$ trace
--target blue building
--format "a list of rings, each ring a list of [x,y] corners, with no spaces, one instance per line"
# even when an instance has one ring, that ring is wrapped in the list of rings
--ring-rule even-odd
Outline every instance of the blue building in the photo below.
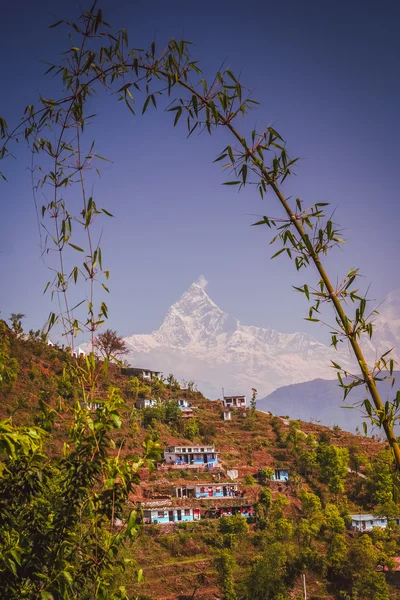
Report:
[[[226,483],[203,483],[189,484],[182,486],[174,486],[174,495],[179,498],[211,498],[223,498],[241,496],[241,492],[239,490],[239,485],[236,483]]]
[[[173,502],[150,501],[148,502],[142,503],[144,524],[163,524],[177,522],[184,522],[200,520],[200,508],[193,508],[177,507],[173,505]]]
[[[274,475],[272,476],[272,480],[281,481],[288,481],[289,477],[289,472],[286,470],[279,469],[275,469]]]
[[[181,468],[200,467],[202,466],[210,469],[218,465],[218,452],[215,451],[214,447],[201,446],[172,446],[164,451],[164,457],[167,465],[179,466]]]

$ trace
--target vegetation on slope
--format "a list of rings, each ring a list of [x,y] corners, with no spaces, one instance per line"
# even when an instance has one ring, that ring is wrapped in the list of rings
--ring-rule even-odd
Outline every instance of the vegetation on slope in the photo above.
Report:
[[[12,366],[13,376],[4,381],[1,391],[2,430],[0,435],[3,469],[0,481],[1,521],[0,590],[3,598],[187,598],[264,599],[302,598],[302,578],[305,574],[309,597],[320,598],[381,599],[396,597],[396,588],[386,583],[384,573],[376,570],[379,565],[392,569],[394,557],[400,554],[400,530],[393,519],[387,528],[361,534],[349,529],[349,513],[370,512],[395,518],[397,514],[397,491],[393,476],[390,451],[379,441],[320,426],[256,412],[254,406],[246,413],[233,410],[232,421],[223,421],[221,403],[208,401],[190,386],[183,391],[172,375],[166,381],[124,377],[117,366],[110,364],[108,374],[99,369],[97,401],[102,408],[92,412],[81,406],[83,396],[68,367],[71,353],[47,345],[46,341],[14,333],[2,321],[0,341],[3,365]],[[222,470],[237,469],[242,490],[254,508],[254,517],[247,522],[241,515],[168,525],[137,526],[139,501],[162,494],[172,494],[172,486],[182,482],[215,482],[212,472],[189,473],[184,469],[165,470],[159,457],[166,446],[186,443],[213,444],[220,452]],[[183,419],[175,401],[185,396],[194,406],[194,418]],[[133,406],[137,398],[159,398],[155,407],[138,410]],[[289,482],[271,481],[274,468],[289,469]],[[122,529],[113,527],[116,516],[124,522]],[[79,486],[76,478],[82,472]]]

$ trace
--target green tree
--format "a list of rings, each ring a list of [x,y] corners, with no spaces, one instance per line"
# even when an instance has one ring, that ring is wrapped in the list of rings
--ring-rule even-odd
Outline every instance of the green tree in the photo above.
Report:
[[[222,516],[219,521],[219,531],[224,534],[232,534],[239,537],[244,537],[248,534],[249,528],[246,518],[239,514],[231,516]]]
[[[274,469],[269,467],[265,467],[264,469],[260,469],[258,472],[258,480],[261,485],[266,485],[273,478],[275,471]]]
[[[336,494],[344,493],[344,483],[348,471],[349,455],[347,448],[340,448],[334,445],[330,445],[320,444],[317,451],[317,460],[320,468],[321,480],[328,484],[329,492]]]
[[[199,428],[197,420],[193,417],[187,421],[184,431],[184,434],[186,438],[192,441],[194,441],[199,435]]]
[[[23,333],[22,320],[27,316],[22,313],[12,313],[10,317],[11,327],[14,332],[18,335],[20,335]]]
[[[345,522],[343,518],[340,514],[339,510],[337,506],[332,504],[326,504],[324,511],[325,523],[326,528],[332,532],[336,534],[342,534],[345,530]]]
[[[17,379],[19,368],[18,361],[10,356],[10,341],[7,333],[8,329],[4,321],[0,321],[0,391],[5,391],[11,388]]]
[[[368,600],[389,600],[389,594],[384,573],[375,571],[380,561],[379,553],[374,547],[371,538],[365,535],[354,540],[349,549],[348,556],[347,573],[350,578],[349,583],[353,597]]]
[[[42,429],[35,427],[13,427],[9,421],[0,421],[0,574],[0,597],[12,600],[27,598],[46,600],[66,600],[102,598],[118,599],[127,598],[126,589],[112,592],[112,586],[119,572],[129,565],[119,553],[126,539],[132,539],[136,533],[136,511],[126,513],[125,503],[131,488],[131,482],[143,460],[123,462],[112,451],[114,445],[111,438],[111,433],[122,425],[119,410],[124,403],[114,389],[101,410],[91,416],[77,404],[73,425],[70,430],[70,445],[65,448],[64,458],[53,464],[46,454],[44,444],[48,435]],[[125,519],[125,529],[116,532],[112,524],[116,517]],[[152,458],[156,452],[155,446],[146,442],[147,458]]]
[[[293,550],[291,545],[280,542],[275,542],[267,545],[261,556],[256,558],[246,582],[246,598],[249,600],[287,600],[289,597],[289,590],[293,580],[290,564],[293,559]]]
[[[391,454],[384,450],[379,452],[375,459],[370,461],[366,469],[366,478],[365,482],[368,495],[373,505],[382,505],[393,501],[394,483]]]
[[[331,539],[328,546],[327,557],[327,561],[328,567],[331,571],[333,577],[341,575],[343,570],[347,568],[347,562],[348,548],[346,540],[346,536],[342,534],[334,534]]]
[[[215,552],[214,564],[219,577],[219,583],[222,594],[222,600],[236,600],[237,596],[236,595],[233,577],[233,571],[235,564],[235,560],[231,552],[227,549],[222,549]]]

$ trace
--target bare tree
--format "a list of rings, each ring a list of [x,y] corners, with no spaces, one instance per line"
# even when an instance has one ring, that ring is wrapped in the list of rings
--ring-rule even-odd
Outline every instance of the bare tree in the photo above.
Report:
[[[101,333],[97,336],[95,342],[95,346],[103,356],[109,360],[112,359],[116,359],[120,356],[124,355],[128,352],[128,348],[123,340],[123,338],[117,334],[115,330],[108,329]]]

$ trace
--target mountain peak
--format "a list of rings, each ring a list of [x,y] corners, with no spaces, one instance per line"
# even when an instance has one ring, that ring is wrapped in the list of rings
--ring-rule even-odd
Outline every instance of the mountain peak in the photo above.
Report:
[[[193,283],[169,309],[160,328],[150,334],[133,335],[125,339],[130,350],[129,356],[134,364],[145,364],[150,368],[168,373],[172,372],[179,378],[196,381],[202,390],[212,397],[219,397],[222,386],[229,393],[243,393],[256,386],[261,396],[281,386],[306,381],[318,377],[326,379],[334,378],[335,374],[330,366],[332,360],[338,361],[351,372],[354,365],[345,348],[338,354],[332,347],[324,345],[305,333],[282,333],[273,329],[244,325],[217,306],[205,290],[207,282],[203,276],[198,281]],[[400,338],[400,323],[396,291],[388,300],[389,305],[381,319],[377,319],[375,339],[386,351],[388,343],[394,347]],[[369,351],[375,356],[375,348],[371,345]]]
[[[220,310],[207,293],[204,286],[197,282],[193,282],[191,285],[175,304],[172,306],[177,308],[188,303],[193,307],[197,303],[207,303],[214,308]]]

